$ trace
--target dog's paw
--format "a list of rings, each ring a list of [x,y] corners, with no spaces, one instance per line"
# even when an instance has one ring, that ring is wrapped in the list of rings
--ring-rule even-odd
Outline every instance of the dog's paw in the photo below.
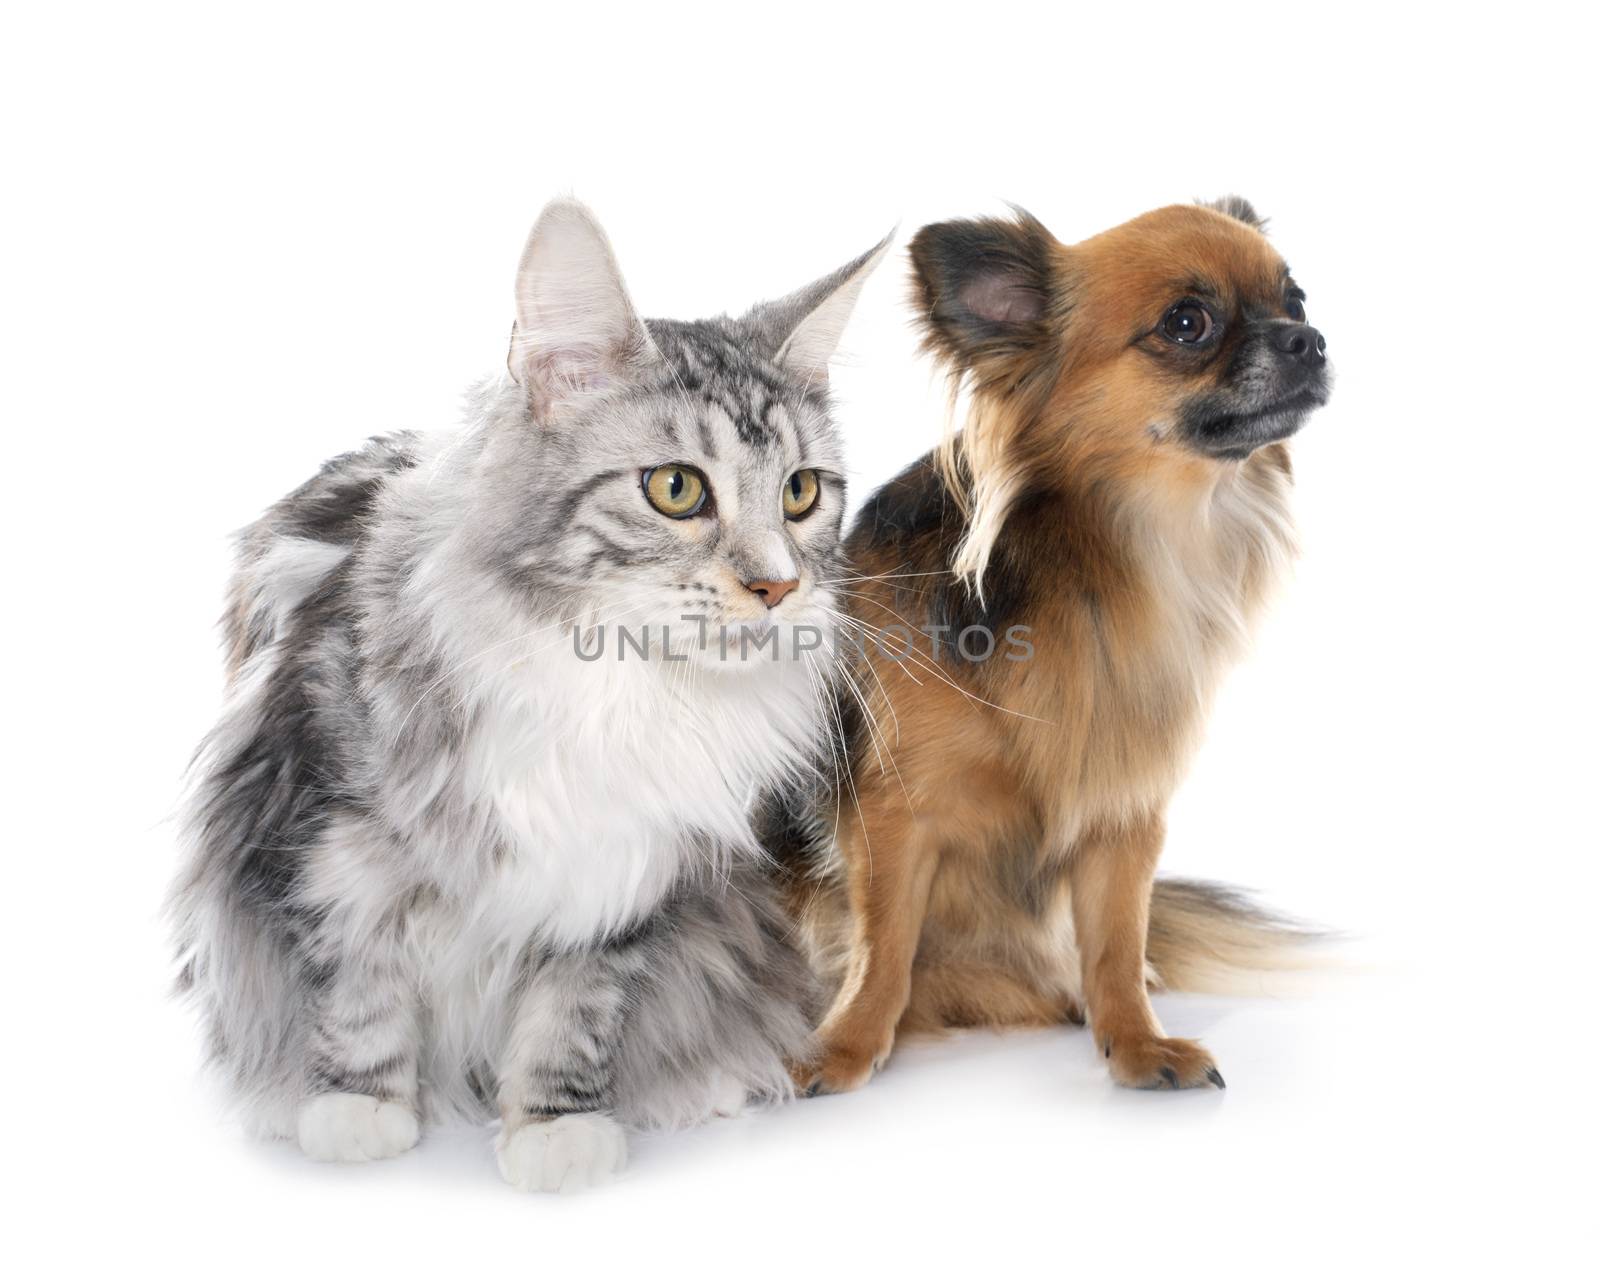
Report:
[[[1113,1078],[1119,1084],[1138,1089],[1179,1089],[1204,1087],[1225,1088],[1225,1083],[1211,1054],[1193,1040],[1149,1036],[1103,1037],[1100,1043]]]
[[[360,1162],[390,1158],[410,1149],[418,1142],[420,1131],[416,1114],[406,1105],[365,1095],[349,1093],[326,1093],[311,1098],[300,1108],[297,1118],[297,1140],[304,1154],[316,1161]]]
[[[497,1161],[504,1181],[521,1190],[533,1192],[571,1192],[602,1184],[625,1166],[627,1148],[625,1131],[611,1118],[595,1113],[567,1114],[547,1122],[536,1122],[502,1131],[496,1142]]]
[[[807,1096],[829,1093],[844,1093],[864,1086],[887,1061],[893,1046],[893,1035],[879,1042],[864,1044],[852,1038],[824,1035],[814,1057],[791,1065],[791,1074],[798,1093]]]

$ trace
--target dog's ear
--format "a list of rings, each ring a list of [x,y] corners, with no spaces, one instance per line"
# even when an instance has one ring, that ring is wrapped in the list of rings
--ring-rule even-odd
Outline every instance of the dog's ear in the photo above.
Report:
[[[1258,231],[1264,231],[1268,220],[1261,216],[1250,202],[1241,196],[1229,194],[1213,201],[1199,201],[1203,207],[1207,207],[1233,218]]]
[[[1056,241],[1038,220],[1019,209],[1012,220],[994,218],[936,223],[920,229],[909,246],[914,270],[914,303],[919,313],[926,348],[961,372],[1039,349],[1048,339],[1058,299],[1053,272]]]

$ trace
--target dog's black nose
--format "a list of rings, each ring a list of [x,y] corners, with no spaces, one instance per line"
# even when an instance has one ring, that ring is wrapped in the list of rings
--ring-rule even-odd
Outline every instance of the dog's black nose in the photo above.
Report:
[[[1279,350],[1309,367],[1318,367],[1326,362],[1326,342],[1319,330],[1307,324],[1289,324],[1281,328],[1275,335],[1275,344]]]

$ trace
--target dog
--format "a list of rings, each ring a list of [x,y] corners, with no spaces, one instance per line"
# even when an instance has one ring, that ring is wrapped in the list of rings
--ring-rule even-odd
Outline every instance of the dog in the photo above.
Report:
[[[861,1086],[887,1058],[898,1033],[973,1025],[1087,1023],[1116,1083],[1137,1088],[1224,1087],[1215,1059],[1197,1042],[1164,1035],[1148,987],[1203,988],[1220,969],[1281,965],[1306,935],[1219,886],[1155,879],[1167,806],[1199,741],[1214,691],[1292,556],[1290,439],[1330,394],[1325,337],[1306,321],[1305,296],[1248,202],[1233,196],[1214,204],[1166,207],[1069,246],[1028,214],[926,225],[911,242],[914,302],[925,345],[970,403],[964,427],[869,498],[850,534],[848,697],[838,718],[845,765],[833,812],[816,823],[790,897],[815,959],[836,981],[816,1060],[795,1068],[804,1091],[839,1092]]]

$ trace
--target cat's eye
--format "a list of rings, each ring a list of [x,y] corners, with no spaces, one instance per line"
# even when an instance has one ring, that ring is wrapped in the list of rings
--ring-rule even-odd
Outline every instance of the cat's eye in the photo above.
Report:
[[[706,502],[709,488],[703,475],[687,466],[672,463],[651,468],[642,473],[642,486],[648,500],[660,513],[675,519],[687,518],[700,512]]]
[[[783,490],[783,507],[786,518],[797,519],[804,517],[815,506],[819,493],[819,485],[816,471],[811,469],[798,470],[786,480]]]

